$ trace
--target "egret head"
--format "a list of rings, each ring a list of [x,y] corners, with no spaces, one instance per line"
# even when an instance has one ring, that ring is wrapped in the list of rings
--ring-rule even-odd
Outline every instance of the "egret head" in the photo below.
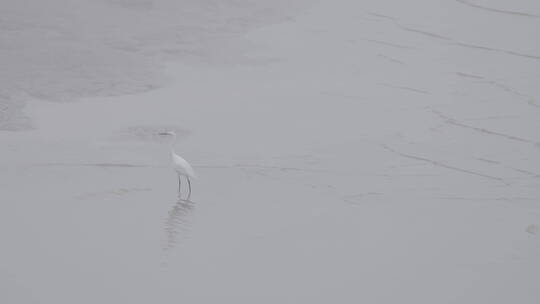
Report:
[[[175,142],[177,137],[175,132],[173,131],[165,131],[167,132],[162,132],[158,133],[158,135],[163,136],[170,139],[172,144],[174,142]]]

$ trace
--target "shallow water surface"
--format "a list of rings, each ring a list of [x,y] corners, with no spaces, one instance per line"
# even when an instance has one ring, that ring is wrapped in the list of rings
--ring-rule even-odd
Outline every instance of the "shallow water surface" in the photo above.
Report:
[[[1,68],[0,102],[12,102],[0,114],[0,303],[360,303],[538,303],[537,273],[540,268],[540,188],[538,80],[540,45],[533,39],[540,9],[535,1],[502,2],[458,1],[319,1],[310,3],[255,1],[78,1],[87,11],[57,0],[46,7],[28,7],[18,4],[1,13],[0,29],[13,43],[4,43],[0,55],[15,74]],[[178,178],[168,165],[169,145],[154,134],[168,129],[179,133],[175,150],[192,164],[196,172],[191,200],[178,199]],[[29,59],[15,70],[14,53]],[[12,87],[26,92],[13,104]],[[106,11],[99,25],[87,18]],[[186,19],[172,17],[179,7]],[[24,53],[13,51],[24,46]]]

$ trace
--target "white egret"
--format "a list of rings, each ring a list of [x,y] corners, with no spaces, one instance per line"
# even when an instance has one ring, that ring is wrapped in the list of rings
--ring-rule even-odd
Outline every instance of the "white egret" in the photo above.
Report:
[[[170,146],[171,161],[172,167],[176,172],[178,176],[178,192],[179,198],[181,195],[181,177],[184,176],[188,182],[189,192],[187,198],[188,200],[191,195],[191,183],[190,179],[195,177],[194,171],[191,165],[182,157],[175,153],[174,148],[176,141],[177,137],[175,131],[168,131],[166,132],[159,133],[159,135],[171,136],[172,138],[170,143],[171,147]]]

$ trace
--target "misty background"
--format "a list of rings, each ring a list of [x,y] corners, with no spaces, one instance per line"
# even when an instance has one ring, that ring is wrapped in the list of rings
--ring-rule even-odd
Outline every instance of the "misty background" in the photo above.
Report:
[[[540,267],[540,59],[540,3],[532,0],[415,0],[406,2],[390,0],[221,0],[24,0],[0,2],[0,303],[8,303],[406,303],[539,303],[537,278]],[[179,136],[176,151],[192,164],[196,173],[191,200],[178,200],[176,175],[168,164],[169,143],[156,133],[172,130]]]

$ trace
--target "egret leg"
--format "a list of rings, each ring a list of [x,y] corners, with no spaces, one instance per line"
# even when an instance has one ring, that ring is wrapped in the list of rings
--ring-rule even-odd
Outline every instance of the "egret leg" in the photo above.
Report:
[[[189,185],[188,199],[190,198],[191,194],[191,183],[189,177],[187,177],[188,187]]]
[[[178,196],[181,197],[181,177],[178,173]]]

